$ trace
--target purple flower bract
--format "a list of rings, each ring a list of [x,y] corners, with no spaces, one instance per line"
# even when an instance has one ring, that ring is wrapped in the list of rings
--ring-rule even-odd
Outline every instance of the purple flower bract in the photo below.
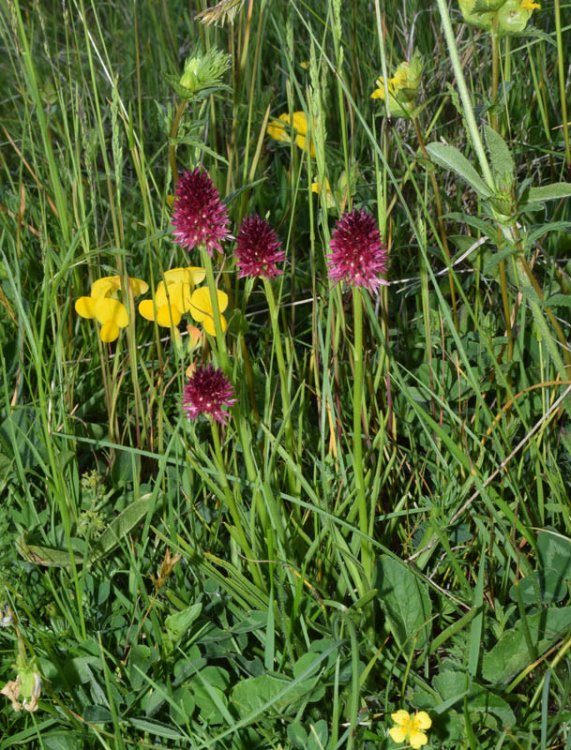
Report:
[[[276,264],[285,261],[285,253],[281,248],[281,243],[274,230],[267,221],[256,215],[252,215],[244,219],[240,228],[237,239],[237,244],[235,252],[239,276],[270,278],[280,275],[283,271],[278,269]]]
[[[331,253],[327,257],[329,277],[336,281],[344,281],[351,286],[362,286],[373,292],[385,282],[379,276],[387,271],[387,250],[381,239],[380,233],[376,222],[373,216],[365,210],[357,210],[346,213],[339,219],[335,226],[330,244]]]
[[[174,234],[177,242],[183,247],[190,250],[197,246],[203,245],[211,256],[214,250],[222,252],[221,242],[229,237],[228,226],[229,222],[228,211],[210,177],[206,172],[197,167],[192,171],[184,173],[177,183],[172,221],[175,229]]]
[[[228,412],[223,411],[223,407],[230,407],[236,403],[232,386],[222,371],[211,365],[206,365],[196,369],[185,386],[183,397],[183,408],[190,419],[194,420],[202,413],[210,415],[217,421],[221,423],[226,423],[229,416]]]

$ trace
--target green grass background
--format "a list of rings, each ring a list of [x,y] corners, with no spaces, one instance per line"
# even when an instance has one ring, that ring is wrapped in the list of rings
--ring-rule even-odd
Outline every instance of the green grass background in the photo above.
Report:
[[[429,748],[571,748],[570,476],[571,472],[569,315],[571,218],[566,188],[531,203],[528,190],[568,181],[571,173],[568,136],[570,4],[546,0],[525,33],[493,42],[489,33],[465,26],[456,3],[450,4],[451,46],[442,2],[245,1],[233,24],[207,26],[194,19],[203,3],[170,0],[107,2],[2,0],[0,200],[0,602],[7,619],[0,633],[0,681],[15,680],[17,660],[43,676],[38,711],[16,713],[4,697],[0,706],[0,747],[50,748],[392,748],[390,714],[399,708],[430,713]],[[74,303],[98,277],[118,273],[158,283],[163,269],[201,262],[174,244],[170,227],[173,154],[180,171],[202,163],[228,203],[234,234],[245,214],[267,215],[288,253],[284,275],[273,284],[285,364],[280,368],[264,285],[237,279],[230,242],[224,260],[215,258],[219,283],[230,295],[227,359],[239,402],[217,452],[207,420],[189,423],[180,409],[186,369],[192,360],[217,361],[216,348],[193,351],[139,316],[112,347],[99,342],[96,326],[74,314]],[[349,293],[327,280],[326,255],[334,222],[348,206],[365,207],[376,216],[389,251],[389,287],[364,299],[361,427],[366,513],[362,515],[354,461],[355,324]],[[491,123],[502,136],[514,162],[515,185],[490,201],[427,157],[426,144],[444,142],[457,147],[477,170],[499,164],[485,145],[484,125]],[[176,132],[172,131],[180,101],[173,89],[187,57],[198,50],[222,49],[232,57],[224,89],[187,104]],[[386,117],[382,102],[369,99],[377,81],[417,50],[424,56],[417,121]],[[266,137],[267,118],[303,109],[312,124],[317,158]],[[310,186],[327,178],[336,193],[333,206]],[[228,491],[239,517],[228,514]]]

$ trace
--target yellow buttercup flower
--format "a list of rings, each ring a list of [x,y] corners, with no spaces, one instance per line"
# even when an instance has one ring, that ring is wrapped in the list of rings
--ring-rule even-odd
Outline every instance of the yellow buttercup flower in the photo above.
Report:
[[[301,150],[306,150],[308,146],[308,124],[306,114],[302,111],[296,111],[291,116],[287,113],[281,114],[278,118],[273,120],[268,124],[266,132],[273,139],[282,142],[290,142],[293,140]],[[309,142],[309,152],[311,157],[315,157],[315,147],[313,142]]]
[[[417,750],[428,743],[428,739],[424,730],[428,730],[432,725],[432,721],[427,713],[423,711],[416,713],[412,716],[406,710],[400,710],[390,715],[395,725],[395,726],[389,730],[389,735],[395,742],[400,743],[408,741],[413,750]]]
[[[120,329],[125,328],[129,322],[127,309],[123,303],[118,300],[116,296],[122,288],[122,278],[118,275],[100,278],[93,283],[91,289],[91,295],[78,298],[75,303],[75,310],[79,316],[88,319],[96,319],[101,326],[99,335],[102,342],[109,343],[115,341],[119,335]],[[148,291],[148,284],[142,280],[128,277],[129,292],[135,297]]]

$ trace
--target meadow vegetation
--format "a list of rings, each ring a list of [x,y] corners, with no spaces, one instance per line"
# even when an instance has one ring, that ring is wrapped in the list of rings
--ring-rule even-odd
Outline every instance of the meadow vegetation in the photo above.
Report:
[[[2,0],[0,18],[2,102],[0,172],[0,749],[169,748],[232,750],[390,750],[411,747],[499,750],[571,750],[571,350],[569,346],[571,292],[570,2],[560,0],[351,0],[115,0]]]

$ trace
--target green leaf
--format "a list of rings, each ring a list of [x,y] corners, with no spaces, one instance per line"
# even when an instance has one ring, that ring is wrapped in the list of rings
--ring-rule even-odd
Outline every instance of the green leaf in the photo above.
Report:
[[[561,182],[535,188],[530,188],[527,198],[527,203],[541,202],[545,201],[562,199],[571,197],[571,183],[567,182]]]
[[[486,184],[472,165],[468,160],[456,147],[449,145],[436,142],[427,145],[427,150],[433,161],[442,167],[454,172],[477,192],[481,197],[491,197],[492,191]]]
[[[172,739],[183,740],[184,735],[170,727],[164,724],[146,719],[137,719],[135,718],[126,720],[126,724],[130,725],[142,732],[148,733],[152,735]]]
[[[430,623],[432,613],[431,602],[425,585],[403,564],[387,555],[382,555],[379,560],[377,585],[380,593],[380,602],[387,618],[388,624],[395,639],[400,648],[409,651],[414,648],[419,649],[424,648],[430,637],[431,628]]]
[[[483,657],[482,674],[485,680],[495,683],[504,683],[513,675],[523,669],[533,661],[533,657],[529,652],[524,629],[520,620],[514,627],[504,633],[494,647]],[[554,642],[567,633],[571,627],[571,607],[556,608],[550,607],[527,617],[527,625],[530,637],[539,656],[545,652]]]
[[[508,145],[498,132],[492,128],[486,125],[484,128],[485,136],[490,156],[490,160],[494,177],[497,177],[499,181],[503,181],[507,180],[510,185],[513,184],[515,173],[515,164]]]
[[[522,579],[519,583],[519,595],[524,604],[543,604],[564,599],[568,593],[568,587],[571,580],[571,539],[548,529],[539,531],[537,542],[540,569]],[[510,591],[510,598],[517,603],[518,599],[514,586]]]
[[[97,560],[113,549],[143,518],[149,510],[153,497],[152,493],[148,493],[125,508],[111,523],[101,535],[95,548],[91,556],[91,560]]]

